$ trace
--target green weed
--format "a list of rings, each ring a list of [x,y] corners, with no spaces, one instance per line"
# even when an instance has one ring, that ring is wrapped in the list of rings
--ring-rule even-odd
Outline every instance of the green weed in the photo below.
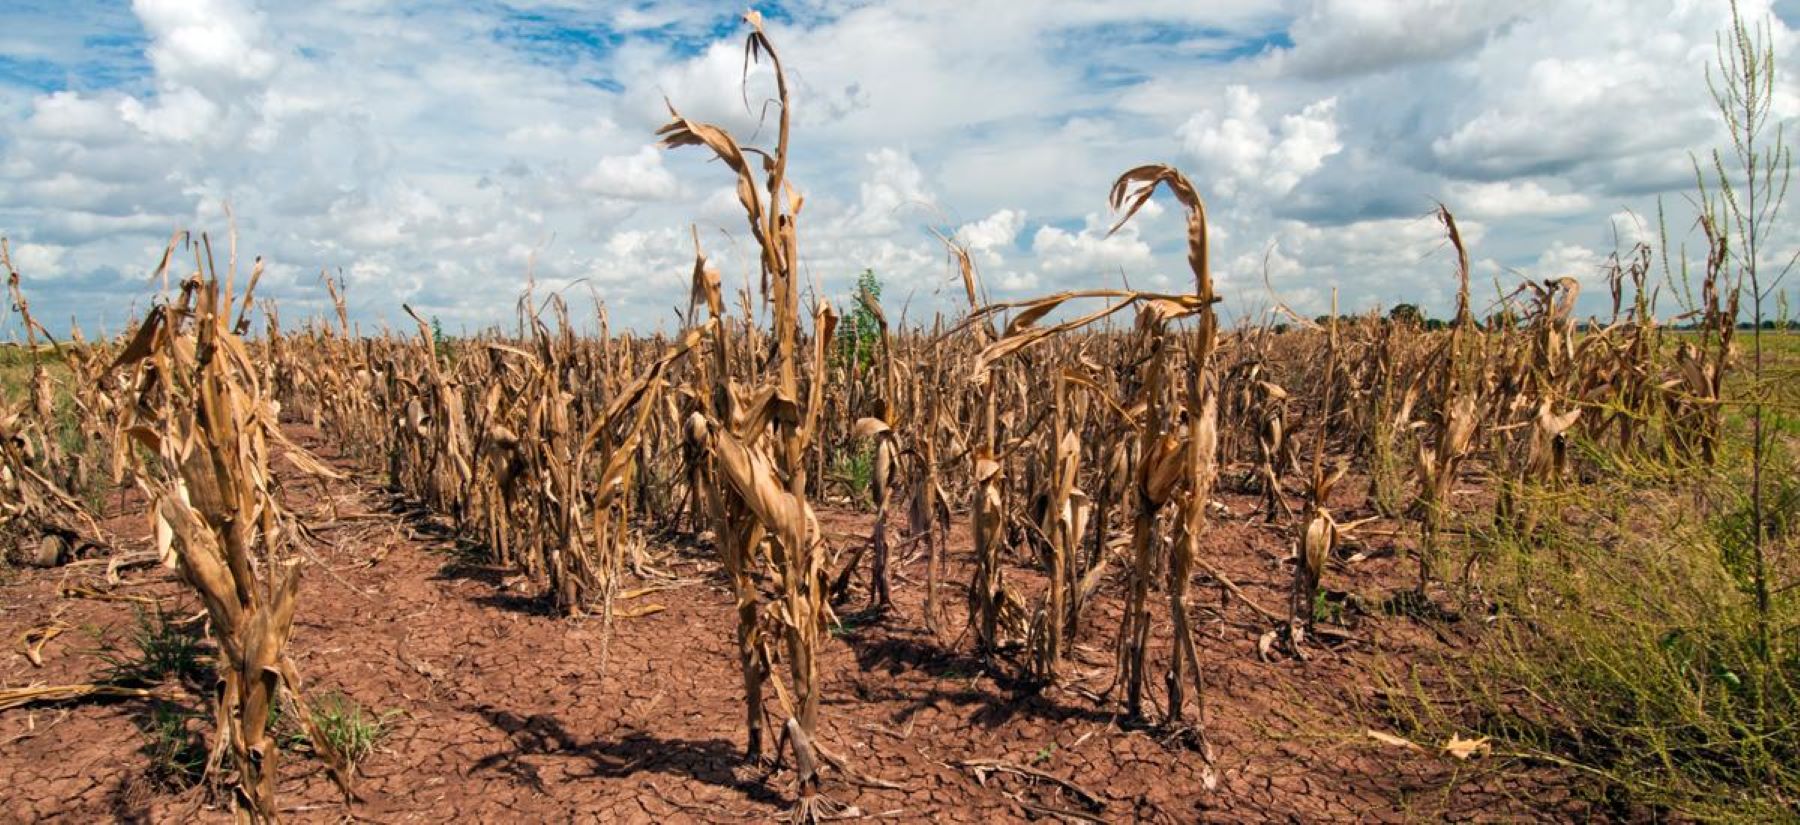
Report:
[[[390,721],[400,713],[393,709],[375,715],[351,698],[341,693],[331,692],[316,698],[310,703],[309,716],[329,747],[342,755],[352,767],[370,755],[381,741],[391,732]]]
[[[164,789],[178,791],[190,788],[203,777],[209,754],[203,739],[192,724],[199,714],[177,705],[159,702],[152,705],[150,713],[139,722],[139,729],[146,739],[142,751],[149,760],[148,777],[155,785]]]
[[[1492,737],[1496,753],[1524,761],[1575,768],[1594,797],[1619,816],[1738,821],[1782,819],[1800,794],[1800,661],[1800,606],[1788,591],[1774,600],[1770,625],[1780,629],[1765,648],[1755,596],[1747,589],[1742,547],[1750,526],[1737,506],[1696,513],[1692,500],[1719,500],[1730,479],[1705,481],[1700,490],[1656,489],[1623,480],[1582,489],[1584,505],[1564,509],[1562,518],[1593,523],[1618,519],[1612,530],[1555,530],[1531,540],[1498,532],[1471,532],[1469,550],[1484,558],[1483,588],[1495,608],[1490,629],[1478,645],[1442,662],[1445,683],[1424,688],[1412,668],[1394,667],[1381,675],[1389,690],[1389,719],[1418,741],[1443,742],[1453,735]],[[1775,573],[1780,582],[1800,581],[1792,553]]]
[[[864,446],[854,451],[840,454],[833,458],[829,474],[847,487],[855,504],[860,508],[873,507],[872,493],[874,466],[874,450],[868,446]]]
[[[156,683],[174,680],[193,685],[201,684],[212,672],[211,652],[198,635],[181,627],[158,607],[150,611],[137,609],[135,626],[129,636],[129,649],[123,649],[103,639],[97,656],[107,665],[108,681]]]

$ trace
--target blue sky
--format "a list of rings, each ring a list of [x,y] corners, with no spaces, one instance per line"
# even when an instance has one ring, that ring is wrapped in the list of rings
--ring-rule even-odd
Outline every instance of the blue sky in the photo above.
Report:
[[[1321,312],[1336,287],[1347,310],[1411,301],[1444,312],[1455,280],[1430,208],[1440,199],[1459,214],[1484,289],[1507,288],[1521,278],[1573,275],[1590,286],[1584,311],[1601,310],[1599,268],[1615,247],[1653,238],[1658,202],[1667,205],[1677,245],[1687,234],[1692,154],[1721,142],[1703,80],[1727,6],[1700,0],[1281,0],[1062,2],[793,2],[760,6],[792,72],[796,97],[795,179],[808,198],[802,217],[802,265],[822,294],[842,297],[869,266],[914,319],[957,309],[961,291],[929,228],[951,231],[970,246],[996,299],[1102,284],[1176,288],[1187,283],[1179,216],[1158,209],[1111,238],[1104,197],[1114,175],[1141,162],[1173,162],[1196,180],[1214,220],[1216,269],[1230,312],[1251,316],[1273,303],[1264,280],[1301,312]],[[0,223],[37,309],[53,327],[117,332],[155,293],[146,278],[175,228],[226,234],[229,201],[244,253],[268,260],[266,287],[290,319],[323,310],[322,270],[348,280],[354,317],[370,328],[396,321],[405,302],[460,329],[507,321],[524,285],[604,301],[615,326],[667,326],[684,294],[691,224],[734,283],[752,260],[726,172],[697,153],[654,148],[666,103],[761,144],[771,136],[754,112],[771,93],[765,70],[744,84],[738,3],[429,2],[193,0],[79,3],[8,0],[0,15]],[[1792,66],[1800,0],[1744,3],[1751,17],[1769,20],[1783,70],[1776,110],[1790,125],[1800,110]],[[1797,233],[1784,227],[1775,246],[1793,250]]]

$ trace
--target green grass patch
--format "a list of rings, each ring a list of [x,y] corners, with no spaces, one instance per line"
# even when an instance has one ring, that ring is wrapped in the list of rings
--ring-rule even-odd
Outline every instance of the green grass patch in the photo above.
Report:
[[[100,645],[96,655],[105,664],[108,680],[115,682],[157,683],[177,681],[196,686],[204,684],[213,671],[212,650],[196,632],[182,626],[159,608],[148,610],[140,608],[136,612],[136,620],[124,647],[106,640],[103,634],[94,634]]]
[[[828,473],[829,477],[843,485],[849,493],[854,504],[859,508],[873,507],[872,492],[875,456],[873,447],[864,445],[856,449],[839,453],[832,458]]]
[[[348,696],[337,692],[330,692],[313,699],[308,710],[311,720],[329,747],[344,757],[352,768],[373,753],[375,748],[391,733],[391,720],[400,714],[395,709],[378,713],[370,711]]]
[[[1740,473],[1719,471],[1681,485],[1665,475],[1637,476],[1621,465],[1616,474],[1564,497],[1539,534],[1522,538],[1497,531],[1471,531],[1467,552],[1482,554],[1482,594],[1493,614],[1477,646],[1439,662],[1443,683],[1423,685],[1411,665],[1386,666],[1381,674],[1389,692],[1388,721],[1418,741],[1445,743],[1453,736],[1490,737],[1497,756],[1570,769],[1593,800],[1621,819],[1674,818],[1710,821],[1791,821],[1800,797],[1800,600],[1780,585],[1800,582],[1795,536],[1800,522],[1800,491],[1791,462],[1781,463],[1786,481],[1771,487],[1765,528],[1777,593],[1766,616],[1758,611],[1747,568],[1746,541],[1751,529]],[[1724,466],[1741,468],[1735,442]]]
[[[145,740],[141,752],[149,759],[148,778],[156,787],[173,791],[181,791],[193,787],[203,777],[209,753],[203,738],[196,729],[199,714],[181,706],[157,701],[137,724]]]

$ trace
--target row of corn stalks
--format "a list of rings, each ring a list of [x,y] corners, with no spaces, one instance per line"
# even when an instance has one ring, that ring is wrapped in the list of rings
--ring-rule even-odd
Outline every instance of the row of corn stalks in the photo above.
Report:
[[[1223,330],[1209,266],[1206,209],[1196,185],[1170,166],[1129,169],[1109,193],[1121,226],[1164,189],[1185,213],[1192,292],[1082,290],[1011,302],[989,302],[968,251],[942,235],[969,309],[913,326],[891,323],[873,295],[858,296],[880,323],[872,359],[833,358],[835,310],[802,296],[799,189],[788,176],[790,121],[786,71],[758,16],[749,14],[748,57],[774,69],[775,146],[748,149],[724,129],[672,113],[662,143],[704,150],[731,171],[757,254],[752,285],[729,297],[696,236],[684,330],[673,337],[610,334],[603,309],[583,336],[560,294],[522,295],[516,327],[446,341],[418,314],[416,331],[363,334],[351,325],[342,283],[326,281],[337,312],[287,329],[269,304],[253,336],[256,269],[241,295],[213,269],[207,244],[170,242],[170,255],[193,249],[197,263],[123,341],[54,342],[32,317],[10,259],[5,264],[32,369],[24,396],[0,406],[0,539],[53,537],[64,556],[107,545],[78,490],[96,474],[138,486],[149,499],[159,543],[205,603],[223,660],[217,705],[220,756],[237,766],[241,811],[272,821],[276,753],[264,729],[277,692],[301,686],[284,648],[300,598],[295,525],[278,502],[274,453],[310,474],[331,472],[285,441],[277,417],[309,424],[531,582],[553,610],[609,620],[627,578],[662,575],[656,537],[694,537],[710,548],[731,584],[749,756],[765,755],[772,711],[796,769],[799,818],[830,814],[820,772],[845,765],[821,736],[822,650],[837,611],[862,592],[876,611],[896,610],[896,570],[923,563],[918,620],[935,632],[965,626],[978,652],[1041,687],[1058,683],[1073,644],[1096,633],[1089,606],[1108,587],[1122,599],[1113,695],[1130,717],[1178,730],[1205,753],[1205,666],[1195,645],[1190,586],[1201,577],[1237,591],[1206,557],[1219,518],[1258,518],[1291,536],[1292,593],[1283,614],[1246,601],[1302,655],[1330,570],[1359,527],[1379,516],[1416,530],[1417,599],[1428,600],[1456,522],[1481,517],[1529,539],[1556,514],[1547,497],[1581,468],[1580,444],[1605,455],[1673,467],[1710,463],[1718,453],[1737,308],[1719,285],[1726,257],[1715,232],[1689,334],[1658,323],[1649,249],[1633,249],[1610,263],[1611,319],[1576,327],[1577,280],[1527,282],[1476,311],[1466,251],[1450,210],[1439,208],[1459,286],[1455,317],[1439,332],[1375,315],[1305,319],[1290,312]],[[812,503],[842,496],[835,459],[864,450],[871,458],[869,536],[829,536]],[[47,367],[66,364],[78,440],[115,444],[104,467],[70,445]],[[944,597],[953,525],[969,524],[965,611],[959,618]],[[1474,513],[1458,493],[1480,484],[1496,490],[1490,513]],[[1254,513],[1233,513],[1218,503],[1221,490],[1254,494]],[[1366,481],[1359,497],[1339,490],[1352,471]]]

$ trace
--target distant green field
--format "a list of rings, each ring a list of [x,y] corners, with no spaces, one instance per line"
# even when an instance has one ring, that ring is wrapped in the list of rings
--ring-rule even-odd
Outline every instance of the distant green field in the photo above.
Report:
[[[24,347],[0,344],[0,398],[8,402],[14,402],[28,397],[33,361],[32,353]],[[60,396],[67,394],[69,374],[68,366],[53,352],[42,349],[38,354]]]
[[[1783,331],[1773,332],[1765,331],[1762,337],[1764,387],[1770,413],[1765,419],[1773,430],[1789,438],[1800,437],[1800,334]],[[1740,358],[1727,377],[1726,393],[1728,397],[1743,398],[1752,384],[1753,352],[1753,339],[1748,331],[1741,331],[1735,342],[1740,349]],[[1735,407],[1727,412],[1727,427],[1748,433],[1748,417],[1745,407]]]
[[[1775,431],[1800,438],[1800,330],[1763,330],[1761,337],[1764,384],[1766,388],[1769,414],[1765,420]],[[1737,329],[1733,341],[1738,357],[1730,364],[1726,377],[1724,392],[1728,405],[1723,415],[1729,438],[1748,443],[1749,421],[1743,402],[1747,400],[1753,381],[1755,335],[1752,329]],[[1701,333],[1690,330],[1665,329],[1660,362],[1666,365],[1680,341],[1700,343]]]

